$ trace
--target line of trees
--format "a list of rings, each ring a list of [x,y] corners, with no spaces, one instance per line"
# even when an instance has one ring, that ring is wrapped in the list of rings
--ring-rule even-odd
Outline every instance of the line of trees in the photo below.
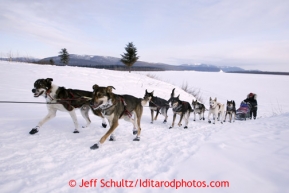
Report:
[[[133,43],[134,42],[130,42],[126,45],[125,49],[126,53],[125,51],[122,55],[121,53],[121,60],[120,60],[124,65],[128,67],[129,72],[131,72],[131,69],[134,64],[139,58],[139,56],[137,56],[137,49]],[[63,48],[59,53],[58,57],[60,58],[60,62],[64,65],[68,65],[70,60],[70,56],[66,48]],[[50,61],[30,61],[33,63],[46,64],[55,65],[55,61],[52,58],[48,60]],[[14,61],[14,57],[12,52],[11,51],[7,54],[7,58],[3,58],[3,60],[12,61]]]

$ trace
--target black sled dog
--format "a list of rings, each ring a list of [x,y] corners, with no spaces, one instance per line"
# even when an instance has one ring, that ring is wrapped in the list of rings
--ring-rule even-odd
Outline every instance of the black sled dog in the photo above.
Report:
[[[110,127],[108,131],[102,137],[99,142],[90,147],[90,149],[98,149],[106,140],[110,135],[110,141],[115,141],[115,138],[113,134],[114,130],[118,127],[119,123],[118,124],[119,119],[123,119],[132,123],[134,127],[133,130],[133,134],[137,136],[132,141],[140,141],[141,125],[140,127],[141,117],[143,112],[143,108],[142,104],[146,103],[144,100],[130,95],[118,95],[113,93],[111,89],[116,89],[112,86],[104,87],[100,87],[97,85],[93,85],[93,96],[91,102],[91,106],[95,109],[101,109],[102,113],[108,120]]]
[[[75,111],[78,108],[80,108],[82,116],[86,120],[86,124],[85,128],[89,126],[91,122],[88,115],[90,108],[89,104],[92,97],[92,92],[82,90],[68,89],[61,87],[52,84],[53,78],[47,78],[45,79],[40,79],[36,80],[34,84],[34,88],[32,90],[32,94],[33,92],[35,97],[43,96],[46,100],[47,104],[48,114],[38,123],[36,127],[32,129],[29,133],[32,135],[38,132],[41,126],[51,119],[55,117],[57,110],[67,112],[69,113],[73,121],[75,128],[73,133],[78,133],[79,126],[77,118]],[[99,110],[92,110],[94,114],[102,118],[102,126],[106,128],[106,123],[103,116]]]
[[[167,117],[167,112],[169,108],[169,102],[164,99],[157,97],[153,95],[154,91],[153,91],[149,93],[146,89],[145,93],[144,98],[145,101],[149,101],[149,107],[151,111],[151,122],[152,124],[154,120],[157,120],[158,114],[162,114],[165,118],[163,122],[164,123],[168,122],[167,121],[168,115]],[[156,111],[156,115],[154,118],[154,111]]]
[[[182,124],[181,124],[183,117],[185,120],[185,125],[184,129],[187,129],[188,127],[188,125],[190,114],[193,111],[191,106],[189,102],[183,101],[182,102],[179,98],[180,95],[179,95],[176,97],[174,97],[175,93],[174,95],[175,87],[172,91],[171,96],[168,102],[170,101],[173,112],[173,120],[172,125],[168,128],[170,129],[174,127],[174,125],[177,113],[179,116],[180,114],[180,119],[178,125],[178,126],[182,126]]]
[[[233,121],[234,122],[235,122],[236,114],[236,109],[235,102],[234,100],[228,101],[227,99],[227,104],[225,116],[224,123],[226,120],[228,114],[229,116],[229,121],[231,124],[232,119]]]

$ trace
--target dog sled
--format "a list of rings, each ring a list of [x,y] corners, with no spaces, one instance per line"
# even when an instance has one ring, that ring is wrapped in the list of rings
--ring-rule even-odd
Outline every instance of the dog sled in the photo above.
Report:
[[[237,109],[236,112],[236,120],[245,120],[250,118],[250,112],[251,106],[250,104],[245,102],[241,102],[240,106],[241,107]]]

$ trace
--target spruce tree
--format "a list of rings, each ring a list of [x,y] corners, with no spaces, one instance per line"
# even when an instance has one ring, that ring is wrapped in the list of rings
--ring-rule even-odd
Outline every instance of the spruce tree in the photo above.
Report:
[[[61,63],[65,64],[63,65],[68,65],[69,61],[69,54],[66,49],[67,48],[63,48],[59,53],[61,55],[59,55]]]
[[[55,64],[54,60],[51,58],[49,61],[50,64],[53,65]]]
[[[122,55],[121,54],[122,58],[120,61],[124,64],[129,67],[129,72],[131,72],[131,66],[137,61],[139,57],[137,55],[137,48],[132,44],[134,43],[130,42],[126,45],[125,49],[126,51],[127,52]]]

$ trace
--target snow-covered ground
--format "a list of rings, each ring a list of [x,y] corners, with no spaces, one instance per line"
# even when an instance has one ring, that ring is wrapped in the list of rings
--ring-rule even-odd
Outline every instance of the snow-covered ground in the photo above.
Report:
[[[145,107],[141,124],[142,128],[141,141],[137,142],[133,141],[132,128],[131,124],[122,120],[115,133],[117,138],[115,142],[106,141],[99,150],[90,150],[90,146],[98,141],[107,129],[101,127],[101,119],[90,114],[92,122],[91,127],[81,129],[79,134],[72,134],[74,127],[69,114],[62,112],[58,112],[56,117],[44,125],[38,133],[32,136],[27,133],[47,114],[46,106],[41,104],[1,104],[0,129],[0,192],[136,192],[271,192],[288,192],[289,186],[289,105],[287,98],[289,92],[287,87],[289,76],[235,74],[194,72],[152,72],[160,79],[170,82],[168,83],[147,77],[145,72],[132,73],[88,68],[45,66],[32,64],[0,62],[1,71],[0,92],[0,101],[21,101],[44,102],[44,98],[34,98],[31,90],[36,79],[49,77],[54,79],[54,84],[68,88],[92,90],[92,85],[97,84],[103,86],[114,85],[116,94],[129,94],[142,98],[147,88],[149,92],[153,90],[156,96],[168,99],[172,89],[176,87],[176,94],[180,94],[181,99],[191,102],[193,97],[181,90],[178,86],[185,82],[191,87],[199,89],[207,107],[209,97],[217,97],[220,102],[233,99],[239,104],[250,91],[258,94],[258,119],[253,121],[237,121],[233,123],[228,123],[212,125],[204,121],[193,121],[191,116],[188,130],[178,127],[168,130],[172,120],[172,114],[170,109],[167,125],[162,123],[163,119],[161,114],[155,124],[150,124],[150,111]],[[109,188],[112,180],[125,187]],[[213,181],[212,185],[218,185],[222,182],[229,187],[207,187]],[[85,121],[77,110],[78,120],[84,126]],[[192,187],[179,187],[176,191],[176,185],[187,185]],[[86,187],[81,187],[82,181],[86,181]],[[152,187],[162,184],[162,187]],[[193,187],[202,186],[205,182],[205,187]],[[132,185],[136,187],[127,187]]]

